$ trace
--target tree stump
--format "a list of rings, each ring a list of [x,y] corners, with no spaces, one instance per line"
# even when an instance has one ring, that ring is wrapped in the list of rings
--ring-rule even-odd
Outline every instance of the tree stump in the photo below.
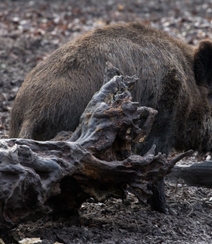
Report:
[[[144,143],[154,121],[154,117],[157,111],[147,107],[139,107],[138,103],[132,101],[130,89],[137,81],[137,77],[124,77],[119,75],[117,70],[108,64],[105,79],[115,76],[102,87],[92,98],[82,116],[78,127],[67,141],[48,141],[44,142],[26,139],[12,139],[0,140],[0,204],[1,208],[0,215],[1,228],[10,227],[24,219],[34,212],[47,207],[53,212],[60,213],[71,213],[77,211],[85,200],[91,197],[98,201],[103,201],[109,197],[125,198],[126,186],[130,187],[140,201],[145,202],[152,196],[151,186],[168,174],[176,162],[191,152],[185,153],[169,160],[160,153],[155,155],[155,146],[145,155],[136,155],[134,149],[138,143]]]

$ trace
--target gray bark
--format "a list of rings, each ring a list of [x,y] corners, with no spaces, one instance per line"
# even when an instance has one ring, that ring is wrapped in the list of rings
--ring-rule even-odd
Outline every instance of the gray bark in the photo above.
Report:
[[[2,228],[9,227],[44,207],[48,207],[53,212],[57,213],[77,211],[85,200],[91,197],[98,201],[102,201],[111,196],[115,197],[124,198],[126,186],[129,186],[140,201],[146,202],[152,194],[149,186],[153,185],[170,172],[176,162],[191,152],[185,153],[170,160],[160,153],[155,156],[154,147],[144,156],[134,154],[132,149],[136,143],[144,143],[154,121],[154,117],[157,112],[153,109],[145,107],[139,107],[138,103],[132,102],[131,94],[129,90],[138,79],[134,77],[129,77],[115,76],[104,85],[93,97],[84,112],[78,127],[67,141],[47,141],[43,142],[26,139],[12,139],[0,140],[0,222]],[[107,78],[118,71],[108,64]],[[141,127],[141,118],[146,121]]]

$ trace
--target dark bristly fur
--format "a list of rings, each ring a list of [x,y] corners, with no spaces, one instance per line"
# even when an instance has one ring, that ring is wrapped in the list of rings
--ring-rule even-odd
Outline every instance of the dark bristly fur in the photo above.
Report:
[[[58,132],[66,130],[74,130],[79,122],[79,118],[92,96],[102,85],[106,61],[110,62],[120,70],[121,74],[130,76],[135,75],[139,76],[139,81],[133,91],[133,96],[141,105],[153,107],[159,111],[151,132],[145,144],[141,149],[141,153],[145,153],[153,144],[157,144],[157,150],[167,154],[172,147],[182,150],[193,149],[203,151],[212,150],[212,119],[211,115],[212,91],[212,42],[208,40],[201,42],[199,46],[193,47],[170,37],[164,33],[139,23],[130,23],[128,24],[117,24],[96,29],[64,45],[55,51],[45,60],[40,63],[28,74],[17,95],[11,113],[10,137],[32,138],[39,140],[47,140],[53,138]]]

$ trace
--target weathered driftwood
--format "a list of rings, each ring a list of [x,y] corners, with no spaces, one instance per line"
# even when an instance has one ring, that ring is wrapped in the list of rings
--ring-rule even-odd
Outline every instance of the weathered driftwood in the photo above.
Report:
[[[175,166],[168,177],[169,180],[174,181],[178,180],[179,178],[183,179],[186,184],[190,186],[201,186],[211,188],[212,186],[212,161],[206,161],[202,162],[193,164],[190,166]]]
[[[0,222],[2,227],[13,225],[44,206],[50,207],[53,212],[71,212],[79,209],[82,202],[91,197],[101,202],[111,196],[122,198],[125,196],[125,191],[127,184],[139,199],[145,203],[151,195],[151,186],[168,174],[176,162],[188,153],[182,154],[175,158],[168,160],[165,155],[154,153],[154,146],[147,154],[142,156],[134,154],[132,148],[139,143],[143,143],[150,130],[157,112],[153,109],[145,107],[139,107],[138,103],[133,102],[129,89],[137,81],[137,77],[129,77],[115,76],[94,95],[81,118],[80,124],[68,141],[49,141],[43,142],[24,139],[14,139],[0,140]],[[110,65],[106,77],[118,73]],[[142,125],[141,120],[145,121]]]

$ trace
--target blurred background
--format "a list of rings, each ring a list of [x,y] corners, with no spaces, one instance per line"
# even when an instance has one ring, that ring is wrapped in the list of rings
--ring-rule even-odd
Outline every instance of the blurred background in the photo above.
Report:
[[[81,0],[0,0],[0,138],[7,137],[11,106],[16,94],[26,75],[37,63],[46,58],[49,53],[64,43],[74,38],[80,34],[98,27],[117,22],[141,21],[156,28],[165,31],[171,35],[178,38],[187,43],[195,45],[201,40],[207,38],[212,39],[212,0]],[[168,201],[173,210],[172,215],[165,216],[159,213],[151,212],[138,205],[137,200],[131,195],[130,203],[125,206],[119,201],[110,200],[106,204],[92,205],[84,205],[81,213],[83,217],[78,227],[68,223],[51,224],[44,219],[30,229],[28,225],[24,225],[14,233],[22,237],[46,234],[46,239],[62,240],[63,243],[191,243],[199,243],[203,244],[212,243],[212,216],[211,212],[212,204],[212,193],[210,189],[206,189],[186,187],[179,183],[178,186],[167,186]],[[72,237],[72,241],[66,237],[67,231]],[[41,243],[55,243],[52,241],[48,242]],[[58,229],[53,233],[54,228]]]

